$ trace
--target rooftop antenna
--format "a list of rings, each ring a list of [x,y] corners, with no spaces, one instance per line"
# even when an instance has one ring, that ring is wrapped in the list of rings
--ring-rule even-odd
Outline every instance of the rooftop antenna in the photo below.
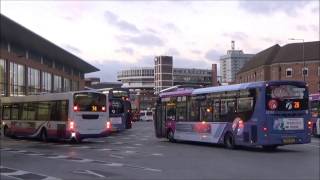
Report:
[[[235,41],[233,39],[231,42],[231,49],[234,50],[235,50]]]

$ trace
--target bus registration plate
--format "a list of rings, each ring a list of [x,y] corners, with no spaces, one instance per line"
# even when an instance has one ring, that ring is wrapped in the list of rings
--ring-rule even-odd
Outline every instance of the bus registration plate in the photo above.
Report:
[[[286,144],[292,144],[296,142],[295,139],[296,138],[283,138],[283,143]]]
[[[111,118],[110,119],[112,124],[121,124],[122,122],[122,118],[120,117],[113,117]]]

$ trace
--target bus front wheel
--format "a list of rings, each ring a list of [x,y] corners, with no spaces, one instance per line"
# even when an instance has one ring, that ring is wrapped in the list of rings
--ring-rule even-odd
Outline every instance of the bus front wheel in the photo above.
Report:
[[[176,142],[174,138],[174,134],[173,130],[170,129],[167,134],[167,138],[168,138],[170,142]]]
[[[231,133],[227,133],[224,138],[224,144],[226,148],[231,149],[235,149],[235,144],[233,135]]]

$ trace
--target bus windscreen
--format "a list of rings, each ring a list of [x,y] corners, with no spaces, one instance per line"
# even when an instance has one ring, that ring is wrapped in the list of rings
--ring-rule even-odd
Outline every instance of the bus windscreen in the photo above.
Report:
[[[122,100],[118,99],[113,99],[111,100],[110,101],[109,110],[110,114],[120,114],[124,112],[124,108]]]
[[[98,112],[102,112],[106,111],[106,95],[97,93],[87,92],[81,92],[83,93],[78,93],[74,94],[74,105],[73,110],[76,111],[81,111]]]
[[[267,110],[276,111],[288,111],[307,110],[308,108],[308,95],[307,90],[304,86],[286,85],[270,85],[272,86],[267,86],[266,91],[266,106]]]

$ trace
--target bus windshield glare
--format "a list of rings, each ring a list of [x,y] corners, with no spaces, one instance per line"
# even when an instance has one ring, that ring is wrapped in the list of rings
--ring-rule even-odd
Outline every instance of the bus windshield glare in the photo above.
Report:
[[[307,90],[305,87],[301,87],[292,85],[270,85],[272,86],[267,86],[266,91],[266,106],[267,110],[276,111],[290,111],[303,110],[307,110],[308,108],[308,101]]]
[[[81,92],[83,93],[78,93],[74,94],[74,108],[73,106],[74,111],[82,111],[97,112],[101,112],[106,111],[106,95],[102,94],[95,93],[89,92]]]

